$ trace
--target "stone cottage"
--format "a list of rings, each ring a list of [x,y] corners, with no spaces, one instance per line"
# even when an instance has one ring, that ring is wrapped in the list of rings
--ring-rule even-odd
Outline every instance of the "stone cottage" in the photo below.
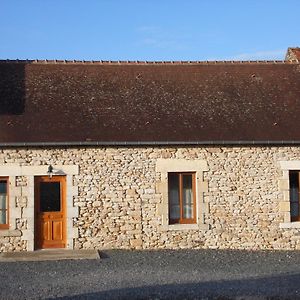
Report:
[[[88,249],[119,248],[127,249],[192,248],[271,249],[300,249],[300,209],[299,198],[300,147],[300,48],[289,48],[285,61],[146,62],[76,61],[0,61],[0,251],[29,251],[46,248]]]

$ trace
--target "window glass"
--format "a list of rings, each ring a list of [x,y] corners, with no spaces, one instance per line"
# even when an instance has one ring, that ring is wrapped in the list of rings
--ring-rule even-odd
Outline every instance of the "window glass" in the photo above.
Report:
[[[7,223],[6,220],[6,211],[4,210],[0,210],[0,224],[6,224]]]
[[[298,217],[299,213],[299,203],[295,202],[291,202],[291,206],[290,207],[291,211],[291,215],[292,219],[294,217]]]
[[[6,209],[6,194],[0,194],[0,209]]]
[[[179,192],[179,178],[178,174],[174,173],[169,173],[168,183],[169,187],[169,212],[170,216],[168,217],[172,220],[179,220],[180,218],[180,211]]]
[[[0,209],[6,209],[6,195],[4,194],[0,194]]]
[[[7,224],[7,181],[5,180],[0,180],[0,224]]]
[[[181,224],[192,223],[196,222],[195,218],[194,189],[194,173],[185,173],[187,172],[179,173],[174,173],[170,172],[168,175],[168,183],[169,205],[169,216],[170,224],[181,223]]]
[[[7,183],[5,179],[5,181],[1,180],[0,183],[0,194],[6,194],[6,190],[7,186],[6,188]]]
[[[61,209],[60,186],[60,182],[41,182],[40,185],[40,212],[50,212],[60,211]]]
[[[297,172],[291,171],[289,175],[290,189],[290,209],[291,217],[292,221],[297,221],[299,218],[299,173],[300,172],[296,171]]]
[[[184,219],[188,219],[193,218],[193,199],[192,180],[192,175],[190,174],[188,175],[182,175],[182,181],[183,191],[182,189],[183,197],[183,217]]]
[[[298,201],[298,192],[299,194],[298,187],[298,174],[295,172],[291,172],[290,175],[290,198],[292,202],[294,202]]]

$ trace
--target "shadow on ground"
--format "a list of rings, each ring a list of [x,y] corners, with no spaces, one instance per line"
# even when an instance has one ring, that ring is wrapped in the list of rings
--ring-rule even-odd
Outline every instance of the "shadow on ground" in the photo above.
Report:
[[[231,299],[290,299],[300,299],[300,274],[284,274],[280,276],[255,278],[240,280],[228,280],[190,283],[174,284],[146,286],[132,288],[114,289],[105,291],[62,297],[56,299],[115,299],[218,299],[222,300]]]

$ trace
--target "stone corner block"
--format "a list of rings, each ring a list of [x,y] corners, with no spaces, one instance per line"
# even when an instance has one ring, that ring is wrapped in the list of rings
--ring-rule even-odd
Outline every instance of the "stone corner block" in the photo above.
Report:
[[[200,225],[199,223],[199,229],[202,230],[209,230],[210,229],[210,225],[209,224],[205,224],[201,223]]]
[[[9,217],[11,218],[9,219],[21,218],[21,209],[19,206],[18,208],[14,207],[15,208],[11,209]]]
[[[172,159],[157,159],[156,164],[156,172],[171,172],[192,171],[208,171],[208,165],[206,160],[196,159],[189,160],[187,159],[176,159],[170,158]]]
[[[208,181],[206,180],[204,181],[199,182],[199,192],[208,192],[209,188],[208,190]]]
[[[34,207],[26,207],[28,208],[24,208],[23,211],[22,218],[33,218],[34,214]]]
[[[69,249],[74,249],[74,240],[72,239],[67,239],[66,248]]]
[[[34,234],[32,230],[22,230],[22,240],[33,240],[34,238]]]
[[[288,190],[289,191],[283,191],[282,193],[284,202],[285,201],[290,201],[290,191]]]
[[[16,197],[20,197],[22,194],[22,188],[20,186],[16,187],[17,186],[13,186],[8,189],[10,189],[9,192],[9,196],[12,198]]]
[[[34,251],[34,241],[32,240],[27,240],[27,251]]]
[[[20,175],[21,173],[21,167],[17,164],[12,164],[6,163],[8,164],[1,164],[0,167],[0,176],[13,176]]]
[[[20,230],[1,230],[0,233],[0,237],[20,237],[22,233],[21,232]]]
[[[69,219],[76,217],[78,217],[79,211],[79,207],[77,206],[73,207],[75,206],[70,206],[68,207],[67,208],[67,212],[68,218],[71,218]]]
[[[167,187],[167,183],[165,182],[156,182],[155,187],[156,194],[157,193],[162,193],[164,189],[165,188]]]
[[[69,195],[73,197],[76,196],[78,196],[78,186],[70,186],[69,189]]]
[[[278,186],[280,190],[289,190],[289,180],[285,179],[279,179],[278,182]]]
[[[287,229],[300,228],[300,222],[289,222],[287,223],[280,223],[279,226],[281,229]]]
[[[290,202],[284,201],[286,202],[279,202],[279,211],[282,212],[290,212]]]
[[[288,161],[279,161],[279,164],[282,170],[299,170],[300,168],[300,161],[298,160],[292,160]]]
[[[72,234],[73,238],[78,238],[79,236],[79,232],[78,228],[72,228]]]
[[[209,203],[201,203],[201,213],[206,214],[208,214],[210,210],[209,207]]]
[[[284,223],[290,223],[291,221],[291,216],[290,212],[284,212],[283,216],[284,218]]]

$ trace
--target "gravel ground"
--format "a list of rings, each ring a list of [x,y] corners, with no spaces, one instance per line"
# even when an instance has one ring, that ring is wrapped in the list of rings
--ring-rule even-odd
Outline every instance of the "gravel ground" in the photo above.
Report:
[[[139,251],[112,250],[101,252],[101,260],[71,260],[39,262],[0,262],[0,299],[152,299],[300,299],[300,252],[272,251],[260,251],[259,252],[222,250]]]

